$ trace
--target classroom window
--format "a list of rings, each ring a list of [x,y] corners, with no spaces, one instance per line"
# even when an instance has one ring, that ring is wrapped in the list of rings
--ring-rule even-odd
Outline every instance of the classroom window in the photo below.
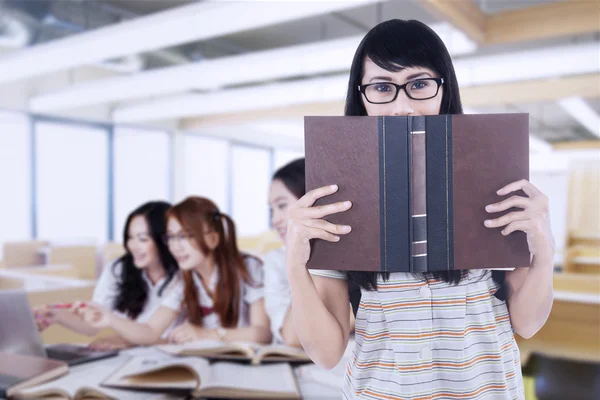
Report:
[[[259,234],[269,229],[268,193],[271,177],[271,152],[267,149],[237,145],[232,147],[232,214],[237,225],[239,236],[246,236]]]
[[[114,142],[114,201],[113,240],[122,241],[124,223],[129,213],[144,203],[155,200],[170,201],[170,140],[168,132],[154,131],[120,127],[115,129]]]
[[[29,120],[25,115],[18,113],[0,112],[0,186],[3,194],[0,198],[0,249],[0,259],[2,259],[2,246],[4,242],[30,239],[32,234],[31,228],[31,150]]]
[[[203,137],[191,134],[186,134],[183,139],[184,140],[183,165],[183,184],[183,193],[184,197],[193,195],[205,197],[211,199],[223,212],[229,212],[228,208],[229,200],[228,188],[229,144],[227,141]]]
[[[94,240],[101,243],[108,239],[108,170],[107,166],[108,150],[107,130],[101,128],[80,124],[70,124],[50,122],[38,122],[35,126],[37,217],[38,236],[42,239],[56,241],[65,241]]]

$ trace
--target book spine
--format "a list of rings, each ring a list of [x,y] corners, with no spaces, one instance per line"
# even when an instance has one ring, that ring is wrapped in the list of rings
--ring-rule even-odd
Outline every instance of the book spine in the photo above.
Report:
[[[408,179],[411,204],[411,221],[410,225],[411,261],[410,272],[427,272],[427,207],[426,203],[427,199],[426,194],[426,134],[425,117],[419,116],[417,117],[408,117],[408,124],[409,158],[408,162],[410,175],[409,181]]]
[[[454,270],[454,247],[453,238],[454,234],[452,176],[452,116],[448,115],[426,117],[425,135],[426,145],[426,164],[427,246],[428,271],[445,271]]]
[[[408,159],[409,159],[409,145],[407,123],[407,117],[380,117],[379,133],[380,177],[380,204],[381,248],[381,272],[410,272],[411,245],[410,236],[410,222],[411,218],[410,195],[407,185],[410,179]]]

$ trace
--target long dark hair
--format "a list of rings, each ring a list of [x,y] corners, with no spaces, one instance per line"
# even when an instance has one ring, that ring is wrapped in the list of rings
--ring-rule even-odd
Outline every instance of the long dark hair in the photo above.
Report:
[[[305,180],[305,158],[301,158],[290,162],[277,170],[273,176],[273,181],[280,180],[292,194],[299,199],[300,198],[305,195],[306,191]]]
[[[358,86],[362,83],[364,61],[367,57],[380,67],[392,72],[396,72],[403,68],[412,67],[426,67],[436,72],[444,79],[443,94],[440,109],[440,114],[462,114],[463,112],[457,80],[451,58],[443,42],[435,32],[425,24],[415,20],[404,20],[394,19],[379,24],[370,30],[362,40],[355,54],[351,67],[345,107],[345,116],[366,116],[367,114]],[[359,289],[376,290],[378,273],[352,271],[347,273],[351,292],[350,298],[356,297],[356,293]],[[443,271],[424,275],[456,284],[460,282],[464,274],[460,271]],[[504,282],[504,274],[494,270],[494,279],[500,283]],[[384,280],[389,279],[389,273],[381,273]],[[352,301],[355,311],[358,304]]]
[[[178,271],[178,266],[162,239],[166,232],[166,215],[171,206],[168,202],[154,201],[143,204],[132,212],[127,218],[123,232],[123,242],[127,253],[113,263],[112,271],[115,275],[117,266],[121,266],[120,277],[118,287],[118,294],[114,301],[114,308],[133,319],[137,318],[144,308],[148,299],[149,287],[143,277],[143,271],[134,265],[133,257],[127,246],[131,221],[136,217],[140,216],[144,218],[148,226],[151,239],[157,248],[160,261],[165,271],[166,276],[165,281],[159,289],[158,295],[162,295],[164,289]]]
[[[250,276],[245,264],[245,260],[248,256],[241,253],[237,246],[235,223],[229,216],[220,212],[216,205],[209,199],[192,195],[171,208],[168,213],[168,218],[174,218],[179,222],[183,229],[191,234],[196,245],[203,254],[208,255],[210,250],[205,240],[205,232],[213,231],[218,234],[219,242],[214,251],[214,258],[218,269],[219,281],[213,295],[215,311],[219,317],[222,327],[235,327],[238,323],[240,299],[242,295],[240,278],[245,282],[257,285],[262,283],[250,282]],[[193,271],[182,271],[184,286],[184,298],[181,304],[190,322],[195,325],[202,326],[204,316],[193,277]]]

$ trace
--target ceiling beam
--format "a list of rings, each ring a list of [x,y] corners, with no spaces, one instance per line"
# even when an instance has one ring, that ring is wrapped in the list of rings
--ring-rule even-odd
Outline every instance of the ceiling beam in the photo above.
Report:
[[[600,140],[591,140],[589,141],[577,141],[557,142],[552,145],[554,150],[600,150]]]
[[[433,14],[450,23],[478,43],[482,45],[494,45],[538,40],[562,36],[578,35],[600,31],[600,3],[596,0],[576,0],[555,2],[531,6],[514,10],[503,11],[490,15],[484,14],[473,0],[420,0],[421,5]]]
[[[463,104],[473,107],[509,104],[520,104],[533,103],[554,102],[566,97],[577,96],[588,98],[600,98],[600,74],[588,74],[565,77],[545,79],[480,86],[466,87],[461,89],[461,97]]]
[[[449,22],[455,27],[462,31],[471,39],[478,43],[484,43],[486,35],[486,16],[479,8],[473,0],[461,0],[457,1],[441,0],[419,0],[423,7],[439,17],[443,20]]]
[[[21,50],[0,59],[0,84],[10,82],[133,54],[152,51],[186,43],[213,38],[305,18],[313,17],[375,2],[378,0],[356,0],[348,2],[262,2],[216,0],[208,2],[200,2],[86,32]],[[232,18],[232,16],[244,16],[244,18]]]
[[[464,107],[490,106],[508,104],[521,104],[543,102],[554,102],[563,98],[576,95],[587,98],[600,98],[600,73],[587,75],[567,77],[558,79],[548,79],[461,88],[461,96]],[[224,113],[181,119],[180,128],[184,130],[192,130],[207,126],[242,123],[251,121],[267,119],[297,118],[307,115],[343,115],[344,101],[328,101],[324,102],[275,107],[268,109],[252,111],[244,111],[232,113]]]
[[[532,6],[522,9],[506,11],[491,15],[487,17],[487,26],[485,34],[485,43],[490,45],[530,41],[556,37],[592,33],[600,31],[600,2],[596,0],[572,0]]]
[[[584,99],[579,96],[570,96],[572,97],[567,97],[558,101],[559,106],[562,108],[586,129],[596,136],[600,138],[600,116]]]

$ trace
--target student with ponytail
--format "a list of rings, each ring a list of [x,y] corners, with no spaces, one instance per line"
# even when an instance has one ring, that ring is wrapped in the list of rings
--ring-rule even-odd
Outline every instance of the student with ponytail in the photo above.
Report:
[[[146,323],[138,323],[123,318],[95,304],[79,310],[89,324],[98,327],[111,327],[131,343],[144,345],[156,342],[167,328],[182,316],[186,321],[174,329],[169,335],[170,342],[181,343],[204,339],[230,341],[248,341],[267,344],[271,338],[268,318],[264,307],[262,265],[258,259],[240,253],[236,244],[235,224],[230,217],[222,213],[212,201],[199,197],[189,197],[169,210],[167,217],[167,233],[165,240],[181,271],[183,284],[172,291],[163,299],[161,306]]]

